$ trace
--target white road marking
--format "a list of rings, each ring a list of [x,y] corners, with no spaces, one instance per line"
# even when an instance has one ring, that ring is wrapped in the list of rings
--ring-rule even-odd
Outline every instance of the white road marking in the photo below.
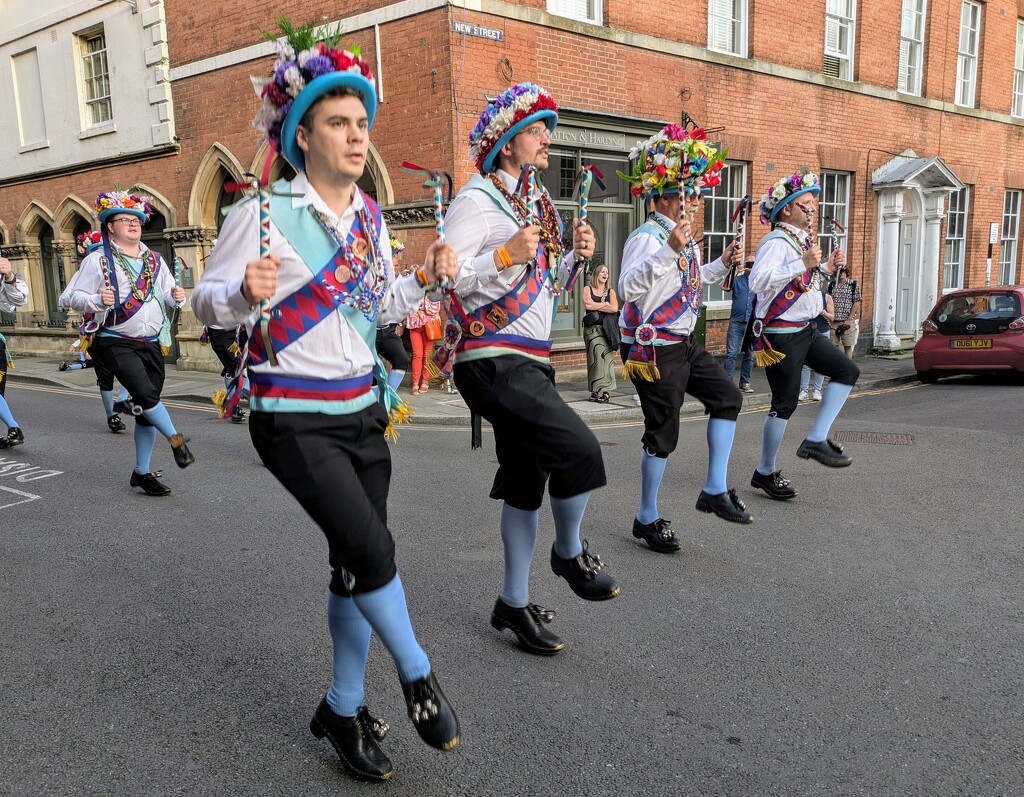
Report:
[[[0,509],[4,509],[21,504],[27,503],[40,498],[40,496],[3,486],[0,486]],[[19,496],[21,500],[11,500],[5,493],[13,494],[11,496]]]

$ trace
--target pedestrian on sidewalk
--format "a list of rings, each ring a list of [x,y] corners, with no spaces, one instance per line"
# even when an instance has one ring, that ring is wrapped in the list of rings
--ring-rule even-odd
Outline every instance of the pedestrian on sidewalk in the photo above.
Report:
[[[589,400],[599,403],[608,403],[611,392],[615,390],[615,356],[620,343],[618,298],[609,283],[609,270],[607,264],[600,264],[594,270],[588,285],[584,286],[582,299],[586,313],[583,320],[587,359],[588,382],[591,392]]]
[[[0,420],[5,424],[7,431],[5,436],[0,439],[0,449],[10,448],[23,444],[24,435],[19,423],[15,419],[5,397],[8,369],[11,363],[4,335],[0,332]],[[26,282],[14,273],[10,260],[0,255],[0,311],[13,314],[18,307],[22,307],[27,304],[29,292]]]
[[[170,313],[185,303],[185,291],[175,284],[173,273],[159,254],[151,250],[141,241],[143,227],[151,215],[148,198],[120,190],[97,195],[95,209],[101,228],[103,246],[85,257],[65,299],[69,306],[83,314],[83,324],[96,324],[89,350],[97,367],[97,376],[111,374],[127,389],[140,413],[135,415],[135,464],[129,483],[151,496],[164,496],[172,491],[152,473],[151,458],[158,430],[169,441],[177,467],[184,468],[195,462],[184,435],[177,430],[160,398],[165,378],[164,352],[170,345]],[[101,383],[101,391],[109,386]]]
[[[750,383],[754,359],[753,352],[749,347],[743,350],[742,345],[752,309],[753,296],[749,289],[749,273],[754,261],[754,255],[747,255],[742,266],[738,266],[731,284],[731,302],[730,317],[727,332],[727,352],[724,364],[725,371],[731,380],[734,375],[736,359],[742,355],[739,380],[739,390],[744,393],[754,393]]]
[[[436,749],[451,750],[459,743],[459,724],[413,631],[402,583],[396,567],[394,539],[386,521],[392,463],[385,433],[406,407],[388,384],[374,346],[377,318],[390,322],[404,317],[438,279],[455,274],[457,265],[452,248],[433,244],[415,274],[396,279],[387,229],[379,206],[356,185],[364,171],[378,101],[369,64],[355,51],[341,49],[339,33],[309,25],[295,28],[282,18],[284,36],[255,124],[298,171],[292,181],[273,184],[269,200],[269,252],[261,256],[261,209],[255,197],[241,203],[229,213],[192,301],[202,322],[228,327],[245,323],[249,336],[246,354],[250,380],[249,432],[261,460],[327,537],[331,570],[326,617],[333,645],[332,684],[310,720],[313,735],[328,738],[352,776],[383,781],[394,774],[394,766],[379,745],[382,724],[371,717],[364,703],[364,680],[372,631],[376,633],[394,659],[412,723],[423,740]],[[374,373],[379,376],[377,396],[370,390]],[[260,303],[273,310],[261,319]]]
[[[819,278],[819,288],[822,292],[823,308],[822,313],[811,321],[811,325],[817,333],[830,339],[831,329],[831,323],[834,317],[834,305],[832,297],[828,292],[828,273],[820,273]],[[824,378],[824,374],[813,372],[809,366],[804,365],[801,371],[800,393],[798,395],[798,401],[821,401]],[[812,372],[814,374],[813,383],[813,392],[809,392]]]
[[[564,649],[564,641],[545,627],[555,614],[529,601],[529,577],[545,488],[550,494],[556,538],[550,554],[551,569],[583,600],[613,599],[621,591],[581,535],[580,529],[590,492],[607,484],[602,454],[596,436],[558,394],[550,361],[552,309],[574,258],[593,256],[594,230],[574,221],[572,253],[564,253],[561,219],[539,177],[548,168],[551,133],[557,123],[557,104],[546,90],[529,82],[505,89],[483,112],[469,136],[470,154],[478,171],[452,202],[445,218],[448,239],[458,253],[459,273],[454,289],[457,300],[446,296],[448,330],[456,332],[454,381],[474,416],[486,418],[492,424],[499,465],[489,497],[502,502],[500,529],[504,552],[504,582],[491,616],[492,627],[512,630],[524,651],[550,656]],[[474,446],[481,444],[474,432]]]
[[[722,367],[692,336],[701,308],[703,283],[721,281],[742,256],[739,237],[733,240],[718,259],[704,266],[693,233],[694,217],[700,207],[702,189],[718,184],[718,170],[725,164],[717,150],[707,144],[703,130],[687,131],[676,125],[668,125],[639,146],[629,179],[633,195],[642,195],[650,211],[645,222],[626,239],[618,288],[623,299],[621,352],[625,372],[636,387],[644,417],[640,466],[641,484],[640,506],[632,524],[633,537],[644,540],[655,552],[672,553],[682,548],[668,520],[660,517],[658,495],[669,457],[677,447],[680,425],[679,414],[686,392],[700,400],[709,416],[707,428],[708,466],[705,483],[694,508],[732,522],[749,524],[753,519],[728,482],[728,464],[743,396]]]
[[[797,406],[801,368],[805,365],[830,378],[811,430],[796,452],[799,458],[814,459],[829,467],[846,467],[852,461],[840,445],[828,439],[828,434],[859,375],[859,368],[815,331],[811,323],[824,309],[823,295],[819,288],[821,251],[814,239],[813,222],[820,186],[816,174],[796,173],[780,179],[760,198],[760,221],[771,225],[771,230],[759,244],[749,283],[756,296],[752,332],[756,363],[765,367],[773,401],[763,427],[761,457],[750,483],[776,500],[789,500],[799,494],[778,468],[776,459],[789,419]],[[828,258],[826,272],[836,267],[840,250],[834,250]]]
[[[433,354],[433,343],[440,335],[440,302],[433,301],[425,295],[417,308],[406,317],[405,325],[409,331],[412,350],[411,372],[412,376],[412,395],[428,392],[430,375],[427,365]]]
[[[844,266],[839,268],[836,279],[831,291],[835,306],[835,314],[832,324],[833,344],[842,348],[847,357],[852,357],[859,337],[859,311],[862,298],[860,286],[856,280],[850,280],[850,269]]]
[[[87,341],[91,339],[92,333],[85,332],[85,327],[91,320],[82,320],[80,327],[80,337],[72,346],[78,350],[79,359],[87,356],[96,373],[96,380],[108,430],[113,433],[119,433],[127,428],[120,417],[121,413],[132,414],[133,408],[128,391],[122,384],[116,401],[113,392],[114,375],[103,362],[97,361],[89,355]],[[78,267],[62,294],[58,298],[58,307],[71,309],[70,297],[76,288],[78,280],[82,274],[81,263],[86,256],[103,248],[102,232],[90,231],[79,235],[76,241],[76,249],[79,256]]]

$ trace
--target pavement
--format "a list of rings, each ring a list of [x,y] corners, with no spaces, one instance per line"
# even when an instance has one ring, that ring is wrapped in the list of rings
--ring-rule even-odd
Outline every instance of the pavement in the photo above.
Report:
[[[642,414],[634,399],[635,391],[630,383],[620,379],[607,405],[588,401],[590,391],[586,383],[569,381],[556,386],[567,403],[588,423],[609,423],[642,420]],[[412,397],[408,376],[398,392],[415,407],[413,422],[417,424],[461,426],[469,425],[470,412],[458,393],[450,394],[435,381],[427,393]],[[60,360],[34,357],[17,357],[13,368],[9,369],[8,378],[11,383],[35,383],[84,392],[95,390],[95,379],[92,369],[59,372]],[[862,372],[853,393],[862,393],[916,381],[912,354],[879,356],[857,356],[856,362]],[[213,393],[224,388],[223,378],[213,373],[179,370],[170,364],[167,368],[163,395],[164,399],[197,403],[208,403]],[[763,368],[755,368],[751,380],[754,393],[744,394],[744,410],[769,406],[771,398]],[[683,405],[681,415],[694,415],[703,413],[702,404],[690,397]]]

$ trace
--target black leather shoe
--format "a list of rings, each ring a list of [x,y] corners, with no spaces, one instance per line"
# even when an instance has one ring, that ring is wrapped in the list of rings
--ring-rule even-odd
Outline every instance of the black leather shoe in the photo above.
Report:
[[[827,466],[836,468],[849,466],[852,462],[852,458],[842,452],[844,447],[830,440],[815,442],[805,439],[800,445],[797,451],[797,456],[804,459],[814,459]]]
[[[187,467],[195,461],[195,458],[187,447],[187,440],[182,433],[179,432],[168,438],[172,448],[175,461],[179,468],[183,468]]]
[[[165,496],[171,493],[171,489],[159,481],[154,473],[140,474],[133,470],[130,482],[130,487],[140,487],[148,496]]]
[[[738,497],[734,489],[730,489],[726,492],[713,495],[702,490],[696,502],[696,510],[708,513],[714,513],[719,517],[728,521],[745,524],[752,523],[753,519],[742,502]]]
[[[405,695],[408,714],[422,740],[436,749],[447,751],[454,749],[460,741],[459,723],[455,714],[440,688],[432,671],[428,676],[401,686]]]
[[[6,437],[0,440],[0,449],[14,448],[13,447],[24,444],[24,436],[22,430],[18,427],[11,427]]]
[[[113,407],[115,412],[125,414],[133,414],[132,404],[130,400],[121,400],[114,402]]]
[[[236,406],[232,413],[230,417],[231,422],[235,424],[239,424],[244,422],[246,417],[246,413],[239,407]]]
[[[328,738],[348,773],[355,777],[371,780],[386,780],[394,776],[394,767],[379,745],[389,729],[386,724],[372,717],[365,706],[360,707],[355,717],[344,717],[335,713],[324,698],[320,702],[310,723],[310,730],[317,739]]]
[[[769,475],[765,475],[755,470],[751,480],[751,486],[763,490],[772,498],[776,500],[788,500],[797,496],[798,492],[791,486],[789,481],[782,476],[781,471],[776,471]]]
[[[652,523],[646,524],[641,523],[635,517],[632,532],[634,537],[644,540],[655,552],[672,553],[679,551],[682,546],[671,528],[669,519],[659,519]]]
[[[555,655],[565,647],[565,643],[556,635],[546,629],[544,625],[551,622],[555,615],[553,611],[545,609],[535,604],[531,604],[523,608],[514,608],[505,603],[499,598],[496,602],[490,621],[493,628],[500,630],[506,628],[513,631],[517,637],[520,645],[526,651],[539,655]]]
[[[553,545],[551,552],[551,568],[555,575],[565,578],[574,593],[585,600],[598,601],[615,598],[621,590],[612,577],[605,571],[599,556],[590,553],[587,540],[583,540],[581,554],[568,560],[559,557]]]
[[[117,433],[127,429],[124,423],[116,413],[107,418],[108,429],[113,433]]]
[[[60,372],[64,372],[68,370],[69,366],[68,362],[64,361],[59,364],[58,369]]]

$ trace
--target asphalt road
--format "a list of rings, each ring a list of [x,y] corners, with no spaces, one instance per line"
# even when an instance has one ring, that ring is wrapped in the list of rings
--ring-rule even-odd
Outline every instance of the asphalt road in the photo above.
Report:
[[[14,384],[7,395],[26,433],[26,446],[0,453],[0,795],[994,795],[1024,794],[1024,571],[1021,484],[1024,388],[997,381],[966,379],[851,398],[833,431],[877,436],[847,443],[855,464],[833,471],[794,457],[816,405],[797,410],[779,464],[801,493],[792,503],[773,503],[747,486],[760,446],[761,412],[740,416],[730,478],[757,518],[752,526],[738,527],[693,511],[706,466],[705,423],[684,422],[680,450],[670,459],[660,507],[686,543],[679,556],[653,554],[628,533],[639,490],[639,427],[598,428],[611,484],[592,496],[584,533],[623,587],[620,598],[600,605],[581,602],[548,569],[551,515],[543,510],[530,599],[559,612],[553,627],[569,647],[551,660],[527,655],[487,624],[502,572],[496,505],[486,497],[495,464],[488,432],[483,451],[470,453],[467,429],[406,428],[395,450],[390,519],[415,628],[461,718],[464,742],[450,755],[423,746],[405,716],[396,672],[375,640],[366,681],[370,709],[393,725],[384,746],[399,771],[386,786],[348,780],[329,745],[310,736],[307,722],[328,681],[330,666],[325,616],[326,546],[320,534],[258,462],[245,429],[218,420],[204,408],[171,408],[178,426],[192,437],[197,464],[178,472],[162,440],[155,459],[174,495],[152,500],[127,488],[133,462],[130,433],[107,433],[98,400]]]

